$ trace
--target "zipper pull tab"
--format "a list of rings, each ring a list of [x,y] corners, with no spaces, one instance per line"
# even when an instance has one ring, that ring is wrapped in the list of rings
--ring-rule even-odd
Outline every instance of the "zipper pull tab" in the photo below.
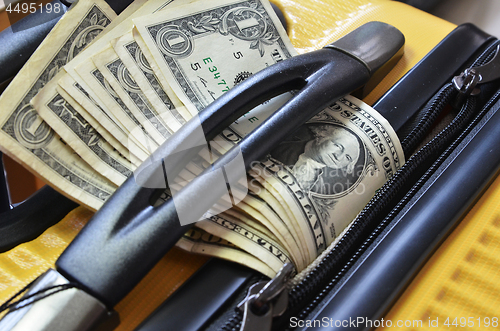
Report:
[[[499,56],[500,45],[498,45],[495,52],[493,59],[483,66],[479,66],[466,69],[465,71],[458,76],[455,76],[452,81],[455,87],[460,93],[455,104],[460,105],[467,96],[475,96],[480,93],[480,89],[476,87],[479,84],[490,82],[496,79],[500,78],[500,56]]]
[[[490,82],[499,78],[500,78],[500,58],[499,53],[500,49],[500,45],[497,45],[493,59],[489,61],[489,62],[482,66],[474,67],[472,68],[480,75],[479,79],[478,84],[482,84],[485,83]]]
[[[277,317],[281,315],[286,311],[288,304],[288,292],[286,289],[286,284],[292,275],[294,268],[292,264],[286,263],[274,278],[268,282],[263,281],[255,284],[250,288],[246,297],[237,307],[244,313],[242,324],[240,331],[266,331],[271,329],[273,317]]]
[[[452,81],[455,87],[461,95],[463,95],[466,97],[470,95],[474,96],[479,94],[480,92],[479,88],[476,87],[477,84],[481,82],[482,77],[476,69],[481,68],[479,67],[475,68],[468,68],[458,76],[455,76]]]

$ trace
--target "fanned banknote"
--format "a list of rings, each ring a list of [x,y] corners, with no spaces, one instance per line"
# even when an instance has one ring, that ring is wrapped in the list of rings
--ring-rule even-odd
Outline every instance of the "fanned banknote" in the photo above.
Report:
[[[226,240],[206,232],[204,230],[197,228],[192,228],[181,238],[177,244],[178,247],[191,252],[220,258],[239,263],[258,271],[272,279],[277,273],[265,263],[252,255],[239,248],[232,243]]]
[[[163,86],[154,72],[144,53],[134,38],[131,30],[119,38],[112,40],[111,44],[115,51],[127,68],[141,90],[144,93],[151,104],[171,125],[173,132],[177,131],[179,127],[186,123],[186,119],[190,118],[189,112],[183,110],[185,107],[170,89],[169,85]],[[164,91],[167,89],[168,93]]]
[[[203,220],[197,223],[198,227],[233,243],[237,243],[237,246],[265,263],[277,273],[282,268],[283,264],[292,262],[287,253],[280,244],[269,238],[265,235],[250,227],[246,224],[238,219],[234,219],[230,216],[221,214],[222,215],[213,216],[206,220]]]
[[[179,128],[174,121],[172,124],[166,117],[161,116],[151,104],[134,79],[131,75],[128,69],[110,45],[102,51],[91,58],[93,62],[116,93],[132,113],[159,144],[167,140],[175,130]],[[170,115],[170,111],[166,115]]]
[[[179,7],[173,10],[133,19],[141,38],[151,53],[152,58],[145,53],[147,60],[158,65],[160,72],[168,81],[173,91],[190,111],[194,115],[242,80],[267,66],[288,58],[296,54],[269,2],[256,0],[229,2],[217,1],[197,2],[193,4]]]
[[[386,120],[370,107],[362,102],[350,96],[346,96],[314,117],[272,151],[265,160],[255,163],[251,175],[276,196],[280,196],[285,207],[296,218],[300,234],[305,236],[311,261],[318,256],[354,218],[375,192],[404,163],[404,156],[398,138]],[[234,136],[244,138],[234,123],[226,132],[231,132],[230,141],[234,141]]]
[[[104,130],[114,137],[121,146],[127,150],[130,156],[129,159],[132,161],[134,157],[143,162],[149,155],[143,148],[141,148],[139,143],[130,137],[127,130],[115,116],[110,112],[105,111],[85,90],[82,86],[75,81],[70,75],[66,74],[59,78],[57,90],[69,103],[73,105],[75,109],[78,108],[72,100],[78,103],[85,112],[81,114],[87,121],[91,122],[92,118],[102,126],[102,130],[96,128],[101,135],[105,136]],[[122,149],[111,142],[114,147],[121,151]],[[125,156],[127,152],[122,152]]]
[[[0,106],[2,110],[0,117],[0,144],[2,151],[26,166],[65,195],[94,209],[98,209],[114,191],[116,187],[107,179],[99,175],[74,152],[38,115],[29,102],[58,72],[60,68],[82,51],[90,42],[110,24],[116,15],[104,1],[96,0],[94,1],[81,1],[71,8],[57,24],[4,92],[0,98]]]
[[[248,186],[253,192],[241,201],[262,211],[262,205],[256,205],[255,195],[264,192],[266,205],[272,205],[282,220],[266,223],[270,216],[260,220],[274,234],[283,234],[286,230],[277,228],[287,216],[292,220],[286,223],[286,229],[299,238],[278,236],[279,241],[299,244],[305,260],[303,266],[307,266],[343,231],[374,194],[404,163],[404,155],[397,136],[385,119],[370,107],[354,97],[346,96],[314,117],[279,145],[263,160],[254,163],[253,169],[249,173],[253,179]],[[220,137],[225,138],[228,147],[233,146],[252,129],[248,121],[242,120],[228,127]],[[267,117],[268,112],[262,111],[258,115],[259,120],[252,123],[255,127]],[[276,202],[272,203],[272,198],[278,201],[282,208],[276,206]],[[243,213],[250,214],[250,209],[242,209]],[[294,258],[297,268],[301,271],[301,266]],[[204,228],[210,232],[210,224]],[[252,111],[249,116],[256,115]]]
[[[174,2],[173,0],[137,0],[133,2],[134,6],[133,10],[128,8],[119,16],[119,21],[110,28],[103,37],[89,47],[64,68],[72,80],[63,77],[59,82],[60,86],[95,117],[103,117],[101,113],[105,113],[107,117],[119,121],[121,114],[118,117],[114,115],[120,110],[125,112],[128,118],[130,110],[123,108],[123,102],[116,100],[114,102],[109,100],[108,95],[116,99],[117,95],[104,80],[102,75],[96,68],[92,68],[93,63],[89,63],[90,58],[108,47],[110,41],[120,37],[125,33],[131,30],[133,26],[131,18],[146,15],[175,5],[181,3],[190,2],[186,0],[178,0]],[[104,121],[102,124],[109,132],[116,131],[116,126],[122,126],[127,132],[125,133],[129,136],[132,126],[129,119],[123,117],[122,120],[130,126],[127,127],[121,123],[112,123],[115,121]],[[157,147],[157,143],[150,146],[143,146],[147,144],[142,136],[138,138],[132,136],[130,139],[147,153]],[[84,103],[95,103],[98,107],[94,107],[86,108]],[[142,125],[140,123],[134,123],[134,127]],[[75,89],[74,84],[78,84],[79,89]],[[118,102],[118,110],[114,109],[116,106]],[[80,72],[77,72],[77,68],[80,68]],[[104,101],[100,98],[108,98]],[[140,154],[136,156],[142,159]],[[126,141],[119,140],[125,143]]]
[[[135,166],[117,151],[99,134],[95,128],[90,125],[80,113],[57,92],[56,88],[59,74],[55,76],[37,95],[31,102],[33,106],[39,114],[83,159],[102,175],[110,180],[117,185],[121,185],[128,177],[132,176]]]

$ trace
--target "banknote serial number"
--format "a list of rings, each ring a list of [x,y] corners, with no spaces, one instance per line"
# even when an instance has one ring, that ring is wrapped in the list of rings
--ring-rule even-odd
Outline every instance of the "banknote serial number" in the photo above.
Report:
[[[207,66],[208,71],[217,85],[218,91],[223,93],[228,92],[230,88],[228,82],[222,78],[218,68],[213,65],[213,60],[209,57],[202,59],[203,66]],[[209,83],[204,77],[198,76],[199,79],[213,99],[214,100],[217,98],[218,94],[207,87]],[[201,66],[199,61],[191,64],[191,68],[193,71],[197,71],[202,68],[202,64]],[[242,52],[233,53],[233,55],[236,59],[240,59],[244,55],[240,53]]]
[[[41,3],[40,4],[34,3],[29,3],[23,2],[25,3],[9,3],[5,10],[9,14],[23,14],[34,13],[38,10],[43,13],[43,12],[50,13],[59,13],[63,11],[62,4],[58,3],[53,4],[48,2],[45,6]]]

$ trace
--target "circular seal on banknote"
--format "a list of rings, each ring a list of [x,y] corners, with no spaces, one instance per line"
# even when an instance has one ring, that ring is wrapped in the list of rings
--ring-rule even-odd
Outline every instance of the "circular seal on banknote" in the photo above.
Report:
[[[234,80],[234,85],[238,85],[236,84],[240,83],[251,76],[252,74],[252,73],[245,71],[244,71],[237,74]]]
[[[121,61],[117,69],[117,75],[120,85],[128,91],[134,93],[139,93],[142,91],[141,90],[136,82],[133,78],[128,70],[122,62]]]
[[[364,174],[365,162],[367,157],[364,145],[360,138],[350,129],[339,124],[324,123],[309,123],[303,126],[271,152],[271,157],[286,166],[296,181],[305,191],[323,195],[342,195],[350,191]]]
[[[141,69],[141,70],[150,74],[153,74],[153,70],[145,57],[143,52],[142,51],[139,47],[137,47],[134,55],[135,57],[136,62]]]
[[[237,7],[225,13],[222,19],[227,29],[227,31],[237,38],[248,41],[252,41],[257,40],[264,36],[267,30],[267,24],[262,14],[261,14],[256,10],[252,8],[241,7]]]
[[[39,116],[35,109],[28,104],[21,109],[15,117],[14,126],[14,132],[17,139],[22,145],[29,149],[37,149],[42,148],[48,145],[54,136],[54,132]]]
[[[173,57],[185,57],[191,54],[193,50],[193,44],[191,38],[187,34],[180,30],[177,26],[168,25],[161,28],[157,33],[156,38],[156,42],[159,48],[165,55]]]
[[[84,20],[81,25],[83,28],[73,40],[70,45],[68,51],[66,61],[65,63],[69,62],[81,51],[92,42],[97,35],[100,34],[111,21],[98,10],[96,9],[92,9]]]
[[[109,82],[105,77],[103,81],[105,89],[108,91],[113,98],[117,99],[119,98],[115,91],[114,90],[111,86]]]

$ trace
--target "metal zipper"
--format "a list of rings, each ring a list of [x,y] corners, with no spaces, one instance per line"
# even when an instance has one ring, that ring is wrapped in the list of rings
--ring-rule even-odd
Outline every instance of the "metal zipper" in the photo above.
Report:
[[[428,169],[423,177],[414,185],[409,190],[409,191],[387,215],[381,223],[372,231],[368,237],[351,256],[351,258],[335,273],[329,275],[332,280],[325,285],[316,292],[322,291],[316,297],[309,301],[313,303],[301,310],[299,318],[304,318],[308,313],[314,309],[321,300],[338,281],[342,276],[357,259],[378,234],[382,231],[397,212],[405,203],[418,189],[433,172],[440,160],[445,159],[441,155],[435,165]],[[485,70],[491,70],[490,64],[498,63],[500,59],[497,55],[499,48],[498,41],[493,44],[480,56],[476,60],[471,67],[477,69],[476,72],[485,72]],[[311,292],[314,285],[309,285],[310,282],[315,283],[320,277],[309,277],[305,279],[292,290],[290,301],[296,300],[295,303],[302,301],[304,289]],[[448,148],[444,154],[449,154],[453,149],[454,145],[464,137],[480,119],[485,112],[492,104],[492,102],[500,97],[498,92],[488,103],[467,128],[462,131],[460,137]],[[326,274],[326,270],[318,270],[321,269],[326,269],[325,262],[328,259],[328,255],[319,266],[310,273]],[[339,246],[348,241],[349,237],[354,234],[353,231],[348,231],[338,245]],[[344,254],[349,251],[340,249],[330,252],[330,256]],[[494,79],[491,76],[486,79],[481,78],[478,82],[485,83]],[[488,63],[489,69],[483,64]],[[463,108],[471,107],[466,104]],[[461,87],[459,83],[458,88],[455,86],[457,90]],[[499,77],[499,71],[497,70],[497,77]],[[374,203],[373,199],[370,203]],[[475,90],[472,87],[471,91]]]
[[[287,262],[274,278],[268,282],[262,281],[255,284],[249,288],[247,296],[237,307],[243,314],[241,331],[264,330],[270,330],[272,325],[273,318],[281,316],[286,311],[288,304],[288,291],[286,286],[294,271],[293,265]]]
[[[289,294],[282,289],[274,298],[283,296],[286,292],[288,308],[295,308],[303,302],[308,293],[320,293],[310,300],[305,300],[311,303],[300,311],[298,318],[305,318],[309,312],[313,310],[322,299],[356,260],[371,242],[387,225],[396,212],[418,189],[433,172],[437,167],[438,161],[446,158],[441,155],[434,164],[425,168],[429,168],[422,177],[404,195],[395,206],[384,213],[379,210],[377,214],[388,215],[370,233],[367,239],[353,252],[350,245],[363,229],[359,230],[354,226],[347,232],[332,251],[328,254],[324,258]],[[471,117],[476,106],[474,98],[468,96],[477,96],[479,92],[477,85],[489,82],[500,77],[500,46],[497,40],[480,56],[476,59],[470,68],[465,70],[462,74],[453,78],[452,83],[447,84],[435,96],[441,96],[442,91],[453,89],[454,100],[450,100],[454,107],[463,104],[462,109],[457,118],[463,116],[457,122],[450,130],[456,133],[462,131],[453,144],[449,142],[444,154],[451,153],[453,146],[461,140],[479,120],[487,107],[491,105],[491,100],[486,106],[471,122]],[[239,308],[233,317],[222,329],[227,331],[231,330],[250,331],[254,330],[263,331],[271,330],[273,318],[283,314],[283,302],[276,306],[277,301],[268,303],[268,310],[264,311],[252,310],[252,301],[256,294],[250,294],[266,284],[262,281],[250,289],[246,299],[240,303]],[[433,98],[429,103],[428,111],[435,111],[445,106]],[[341,256],[346,257],[350,253],[350,257],[340,270],[333,268],[340,260]],[[280,283],[281,272],[267,284]],[[392,182],[388,182],[379,192],[383,191],[385,186],[387,193]],[[437,143],[432,140],[428,145],[430,150]],[[372,199],[367,206],[373,205],[379,202]],[[500,94],[498,92],[492,99],[500,98]],[[275,307],[279,313],[273,313]],[[413,168],[406,173],[413,173]],[[422,126],[416,123],[415,127]]]

